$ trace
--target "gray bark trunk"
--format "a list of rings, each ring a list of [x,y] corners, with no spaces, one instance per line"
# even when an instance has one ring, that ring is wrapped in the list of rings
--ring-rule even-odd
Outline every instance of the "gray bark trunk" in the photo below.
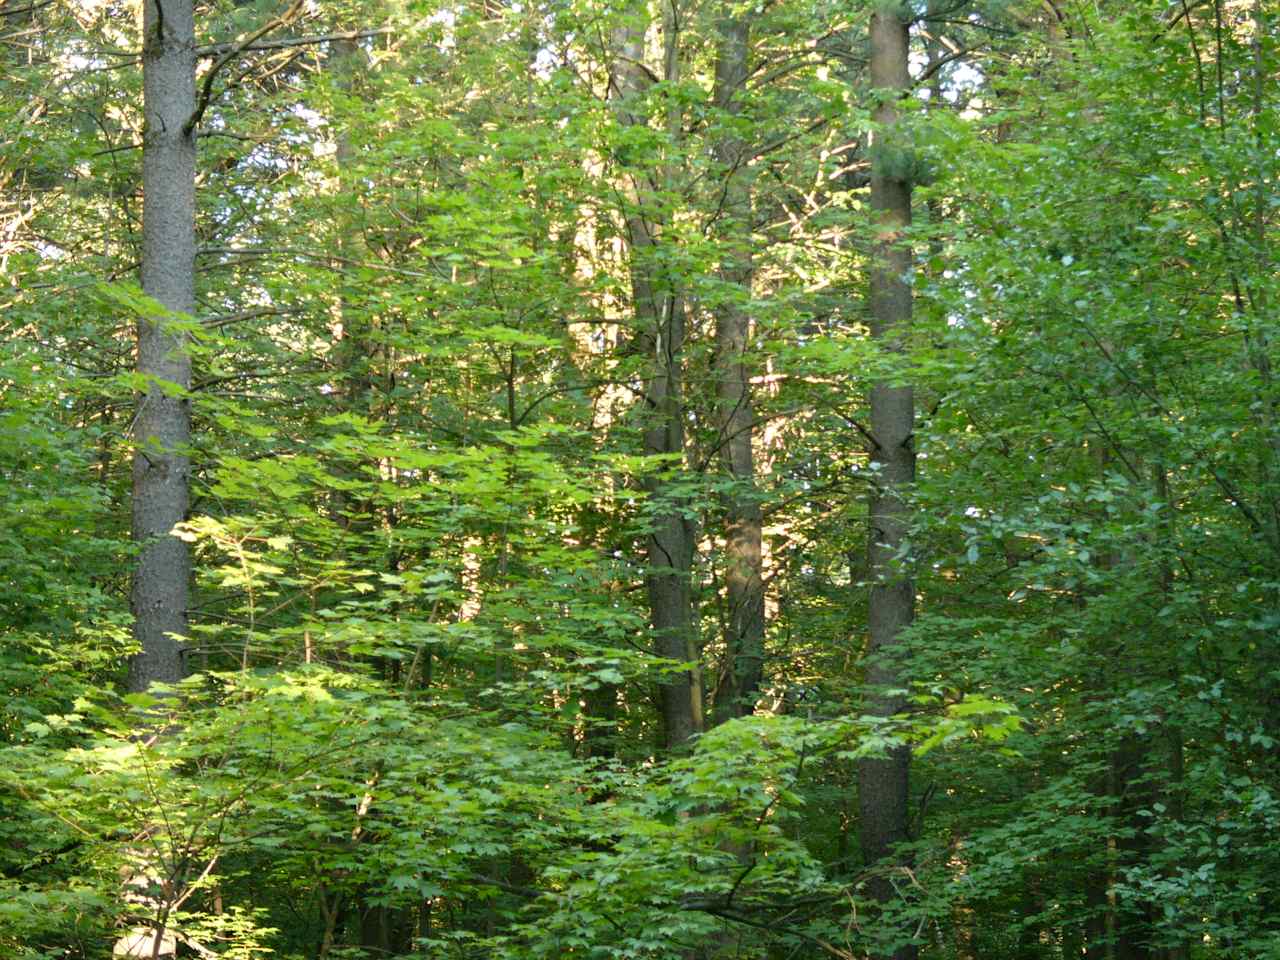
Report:
[[[892,656],[902,630],[913,621],[914,585],[897,558],[906,538],[908,517],[904,496],[915,474],[913,393],[911,387],[881,382],[872,386],[870,398],[871,436],[875,439],[869,457],[879,464],[878,483],[869,507],[868,562],[870,580],[867,712],[874,716],[889,717],[903,709],[903,699],[883,692],[899,685],[899,673]],[[890,158],[899,119],[897,94],[908,90],[908,26],[893,8],[884,4],[871,15],[871,82],[882,98],[873,116],[879,126],[871,176],[871,202],[876,233],[870,275],[870,331],[886,350],[898,350],[911,319],[912,297],[909,276],[912,255],[903,235],[911,220],[911,185]],[[889,858],[895,845],[907,839],[909,751],[902,747],[886,757],[859,761],[858,771],[861,848],[868,866]],[[883,903],[897,897],[894,886],[882,872],[869,884],[872,897]],[[904,946],[891,954],[897,960],[909,960],[917,955],[916,947]]]
[[[138,400],[134,437],[132,535],[140,550],[131,589],[135,636],[142,649],[130,662],[128,687],[138,692],[154,682],[174,682],[184,675],[183,642],[186,632],[191,559],[187,544],[170,534],[174,525],[185,519],[189,500],[190,405],[186,396],[168,396],[164,387],[175,384],[185,393],[191,382],[191,363],[184,333],[173,329],[168,317],[142,317],[137,324],[137,370],[150,380]],[[194,313],[195,201],[195,135],[184,130],[195,109],[195,48],[193,0],[147,0],[144,5],[144,115],[142,284],[144,292],[172,313],[188,318]]]
[[[715,371],[721,469],[735,484],[723,498],[726,517],[725,580],[727,611],[724,641],[725,652],[716,689],[714,717],[715,723],[751,714],[761,681],[764,657],[764,593],[762,569],[762,512],[755,486],[753,410],[746,356],[750,332],[750,317],[742,303],[750,299],[753,277],[751,195],[747,162],[747,144],[737,137],[724,137],[716,146],[717,160],[724,172],[721,236],[724,248],[720,277],[731,289],[716,310]],[[748,77],[750,26],[744,18],[725,15],[719,23],[714,98],[717,106],[732,116],[740,111],[738,96]]]

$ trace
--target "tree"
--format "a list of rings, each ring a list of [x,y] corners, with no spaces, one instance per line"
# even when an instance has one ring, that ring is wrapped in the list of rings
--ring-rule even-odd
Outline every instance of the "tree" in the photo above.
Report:
[[[155,303],[137,323],[138,406],[133,429],[136,444],[133,463],[133,538],[139,549],[132,589],[135,635],[141,649],[130,662],[130,689],[144,691],[152,682],[171,683],[184,676],[183,641],[188,632],[187,611],[191,565],[188,544],[171,533],[185,519],[189,503],[191,419],[190,407],[191,361],[186,345],[195,310],[195,202],[196,121],[194,8],[191,0],[145,0],[143,24],[144,116],[142,289]]]
[[[630,181],[625,211],[635,327],[631,348],[646,360],[641,408],[644,453],[656,459],[654,471],[645,479],[651,528],[646,535],[646,586],[657,655],[680,664],[698,661],[700,638],[691,589],[697,526],[681,481],[686,458],[684,376],[687,309],[676,264],[672,200],[675,152],[680,131],[680,111],[674,89],[680,78],[680,20],[673,0],[664,0],[662,11],[662,50],[661,85],[669,98],[661,118],[663,134],[655,153],[653,138],[638,137],[622,175]],[[652,76],[645,64],[646,17],[637,9],[628,9],[615,35],[612,87],[618,99],[617,113],[624,132],[640,132],[648,127],[646,99],[652,88]],[[658,681],[664,743],[670,748],[683,744],[703,727],[701,676],[685,667]]]
[[[902,632],[913,622],[916,589],[910,575],[908,499],[915,476],[914,391],[897,376],[872,384],[870,398],[870,455],[876,468],[868,521],[868,574],[870,585],[866,682],[870,690],[868,712],[875,717],[890,718],[904,709],[900,672],[893,660],[899,653]],[[870,277],[869,327],[872,335],[889,355],[902,352],[912,313],[912,255],[907,232],[911,224],[912,187],[908,145],[902,138],[899,99],[909,88],[909,27],[899,6],[884,4],[872,11],[870,22],[870,79],[878,104],[873,114],[877,126],[872,144],[871,203],[876,234]],[[888,756],[862,759],[858,767],[859,835],[866,864],[882,864],[908,836],[908,747],[893,747]],[[883,904],[898,896],[892,876],[881,873],[871,881],[873,897]],[[893,949],[894,960],[908,960],[918,953],[913,945],[903,944]]]
[[[726,130],[715,146],[717,164],[723,177],[719,232],[724,243],[720,276],[724,286],[716,312],[717,451],[728,486],[722,498],[725,512],[725,599],[724,652],[715,689],[714,716],[717,722],[751,713],[762,682],[764,659],[765,604],[762,559],[762,511],[755,475],[755,429],[750,380],[750,353],[753,239],[754,218],[750,182],[750,145],[732,129],[739,118],[750,68],[751,32],[747,18],[728,7],[718,15],[712,104],[724,112]]]

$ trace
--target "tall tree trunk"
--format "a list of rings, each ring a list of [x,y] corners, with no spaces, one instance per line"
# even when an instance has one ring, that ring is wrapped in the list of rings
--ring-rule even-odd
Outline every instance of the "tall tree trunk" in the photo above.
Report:
[[[350,131],[340,109],[329,119],[334,130],[335,192],[332,245],[337,291],[330,309],[337,341],[334,357],[340,388],[336,398],[343,410],[369,422],[378,419],[385,354],[376,313],[364,299],[351,264],[365,259],[362,225],[353,213],[350,198],[359,194],[360,173]],[[367,492],[337,489],[334,493],[335,518],[350,536],[346,549],[350,551],[352,562],[396,574],[390,549],[380,556],[374,538],[389,515],[381,512],[374,496]],[[332,75],[336,89],[343,95],[359,94],[362,80],[369,66],[368,55],[357,40],[342,39],[331,42],[327,71]],[[368,658],[382,680],[399,683],[398,660],[376,655]],[[350,461],[344,465],[345,478],[360,483],[369,479],[362,464]]]
[[[350,262],[358,259],[358,251],[352,237],[359,235],[359,225],[349,216],[341,214],[335,224],[334,247],[337,255],[334,265],[339,281],[339,293],[334,308],[335,317],[341,329],[337,360],[343,384],[342,395],[346,410],[360,416],[374,418],[375,384],[373,366],[378,347],[372,336],[373,324],[366,309],[348,307],[347,287]],[[358,77],[367,65],[366,54],[356,41],[344,39],[332,42],[328,69],[334,77],[337,89],[348,96],[355,89]],[[353,165],[356,156],[349,133],[338,116],[330,119],[336,131],[334,153],[337,172],[337,201],[340,210],[348,210],[348,198],[356,193]],[[350,523],[357,528],[368,527],[367,505],[350,503],[346,506],[361,518]]]
[[[694,615],[691,578],[695,543],[695,522],[687,516],[684,502],[672,493],[670,481],[654,476],[646,484],[651,501],[660,504],[646,541],[648,569],[646,583],[657,656],[676,661],[692,662],[698,658],[697,622]],[[685,446],[681,355],[685,336],[684,305],[677,296],[666,295],[658,322],[655,367],[645,399],[649,424],[644,433],[644,450],[648,455],[683,454]],[[685,742],[702,728],[700,681],[692,668],[670,674],[659,686],[664,742],[669,749]]]
[[[611,683],[600,682],[595,688],[584,692],[584,726],[583,742],[586,757],[608,759],[615,755],[617,735],[616,728],[618,712],[618,685]]]
[[[1086,944],[1085,949],[1085,960],[1107,960],[1111,953],[1109,930],[1110,908],[1109,903],[1109,872],[1105,862],[1089,872],[1085,879],[1085,898],[1087,913],[1084,927]],[[1098,792],[1103,788],[1097,788]]]
[[[1166,713],[1166,720],[1161,733],[1166,752],[1165,762],[1166,776],[1164,783],[1155,786],[1165,807],[1163,817],[1170,825],[1181,825],[1184,819],[1185,761],[1182,721],[1175,708]],[[1153,494],[1156,502],[1164,504],[1163,521],[1159,526],[1157,549],[1163,554],[1160,564],[1160,588],[1162,601],[1167,604],[1174,600],[1175,577],[1171,559],[1177,544],[1176,507],[1169,481],[1168,469],[1159,461],[1153,468]],[[1188,960],[1190,949],[1189,939],[1166,946],[1153,954],[1158,960]],[[1177,659],[1172,659],[1169,665],[1170,680],[1177,682]],[[1177,869],[1171,863],[1162,871],[1167,878],[1173,879]],[[1153,920],[1163,912],[1161,903],[1154,903],[1151,909]],[[1167,849],[1172,841],[1167,834],[1161,842]],[[1166,929],[1160,932],[1164,940],[1170,939]]]
[[[1116,816],[1125,829],[1116,839],[1116,872],[1129,868],[1146,869],[1152,852],[1151,838],[1146,831],[1151,826],[1150,811],[1157,798],[1150,782],[1148,738],[1129,734],[1111,754],[1112,786],[1116,802]],[[1155,930],[1156,905],[1148,900],[1131,898],[1116,916],[1117,934],[1115,948],[1115,960],[1153,960],[1155,955],[1148,944]]]
[[[721,235],[724,249],[720,274],[727,288],[716,310],[715,374],[718,406],[719,452],[722,470],[734,483],[723,498],[726,516],[725,586],[728,611],[725,627],[724,658],[715,692],[714,722],[751,714],[762,676],[764,653],[764,592],[762,570],[762,512],[755,486],[753,410],[746,356],[751,324],[743,303],[750,299],[754,272],[751,253],[752,217],[747,143],[730,134],[716,144],[716,156],[724,176]],[[716,105],[732,118],[740,111],[739,95],[748,77],[750,28],[746,18],[725,12],[719,23],[714,95]]]
[[[1165,731],[1168,751],[1169,779],[1164,792],[1164,799],[1167,809],[1166,815],[1172,824],[1181,824],[1184,818],[1184,791],[1185,761],[1183,736],[1180,728],[1176,724]],[[1190,938],[1166,947],[1157,954],[1159,960],[1188,960],[1191,952]],[[1165,871],[1169,874],[1174,873],[1174,868],[1170,867]]]
[[[184,675],[182,638],[187,634],[187,611],[191,562],[187,543],[169,534],[186,516],[189,498],[190,407],[186,393],[192,381],[186,334],[173,328],[171,316],[143,316],[137,324],[137,371],[148,379],[138,400],[133,468],[132,536],[140,550],[130,592],[135,636],[142,649],[129,663],[129,689],[140,692],[153,682],[174,682]],[[193,0],[145,0],[143,64],[144,75],[143,228],[142,284],[144,292],[173,314],[186,320],[194,313],[195,201],[195,131],[186,129],[195,109],[195,53]]]
[[[128,688],[143,692],[153,683],[171,683],[183,678],[191,559],[187,544],[170,533],[186,516],[189,504],[189,472],[191,360],[187,348],[187,334],[174,325],[190,321],[195,311],[195,80],[194,0],[143,0],[143,83],[144,87],[142,288],[165,312],[138,318],[136,370],[145,378],[134,423],[132,537],[139,551],[131,586],[134,637],[142,649],[129,660]],[[135,930],[116,941],[114,956],[160,958],[176,955],[177,942],[166,926],[172,903],[173,875],[147,851],[135,851],[125,886],[167,892],[164,900],[136,894],[134,899],[154,911],[154,926]]]
[[[903,498],[915,475],[913,391],[911,387],[882,382],[870,388],[871,459],[880,465],[869,511],[868,560],[870,579],[867,713],[888,718],[903,709],[903,699],[885,692],[900,685],[893,654],[903,630],[914,616],[914,585],[897,558],[907,536],[907,508]],[[899,351],[912,315],[912,295],[908,276],[912,255],[903,235],[911,220],[911,184],[893,158],[899,120],[897,98],[909,88],[908,55],[909,33],[896,5],[882,4],[871,15],[871,82],[880,100],[873,117],[878,125],[871,172],[871,202],[876,231],[870,277],[870,331],[885,350]],[[860,760],[858,770],[861,845],[868,866],[885,861],[895,845],[907,839],[909,751],[903,747],[882,758]],[[883,903],[897,896],[892,882],[879,872],[868,887],[873,897]],[[918,952],[909,944],[893,952],[894,960],[911,960]]]
[[[350,277],[351,263],[360,259],[358,245],[353,238],[359,235],[359,225],[350,214],[347,197],[354,194],[356,175],[353,169],[356,156],[344,118],[336,111],[330,122],[334,128],[335,189],[336,195],[332,242],[333,268],[338,288],[331,307],[334,334],[337,341],[335,352],[336,376],[339,380],[338,401],[344,411],[369,419],[375,418],[375,383],[373,373],[377,352],[369,311],[353,296],[355,281]],[[333,41],[326,69],[333,76],[336,89],[347,96],[355,89],[360,74],[367,65],[365,53],[356,41],[344,40]],[[338,490],[334,498],[338,522],[351,533],[362,536],[372,528],[374,506],[366,500],[345,490]],[[347,479],[363,480],[359,467],[347,467]]]
[[[630,244],[632,288],[637,331],[636,346],[649,354],[652,364],[644,398],[644,451],[651,455],[677,455],[679,461],[663,469],[682,471],[685,450],[683,384],[685,309],[674,278],[662,272],[655,254],[659,239],[651,171],[632,171],[627,222]],[[696,530],[682,499],[673,493],[671,483],[659,475],[650,475],[645,487],[656,510],[646,542],[647,568],[646,585],[657,656],[687,663],[698,658],[697,620],[694,614],[691,578]],[[638,15],[621,27],[615,37],[616,61],[613,84],[621,123],[644,124],[644,115],[633,112],[651,83],[643,65],[645,28]],[[682,744],[702,728],[701,682],[695,669],[669,673],[658,685],[664,744],[669,748]],[[677,17],[672,0],[663,4],[664,50],[663,80],[671,84],[678,80]],[[673,100],[667,119],[668,134],[678,132],[678,107]]]

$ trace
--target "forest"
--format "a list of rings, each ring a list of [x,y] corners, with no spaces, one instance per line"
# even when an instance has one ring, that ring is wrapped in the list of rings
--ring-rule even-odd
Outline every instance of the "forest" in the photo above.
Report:
[[[1280,960],[1280,3],[1275,0],[0,0],[0,960],[1067,960]]]

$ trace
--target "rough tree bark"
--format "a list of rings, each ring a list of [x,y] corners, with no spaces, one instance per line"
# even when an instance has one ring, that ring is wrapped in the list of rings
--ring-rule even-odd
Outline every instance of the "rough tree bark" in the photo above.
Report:
[[[885,692],[900,685],[893,654],[903,630],[914,616],[914,584],[897,559],[908,533],[905,494],[915,475],[913,390],[908,386],[880,381],[870,390],[871,459],[880,465],[869,509],[868,564],[870,578],[868,663],[866,677],[869,698],[866,709],[871,716],[887,717],[898,713],[904,706],[901,698]],[[872,159],[871,202],[876,232],[870,275],[870,332],[884,350],[899,351],[913,312],[909,276],[912,255],[903,235],[911,223],[911,185],[896,142],[899,123],[898,98],[909,89],[908,54],[909,31],[897,4],[880,4],[870,17],[871,83],[880,99],[873,115],[877,125]],[[907,839],[909,752],[904,746],[885,757],[860,760],[858,770],[861,848],[867,866],[885,861],[896,844]],[[892,881],[879,871],[868,885],[873,898],[884,904],[897,896]],[[896,960],[910,960],[918,954],[915,946],[902,946],[891,955]]]
[[[167,310],[167,315],[140,317],[137,326],[137,371],[148,380],[139,397],[134,429],[132,536],[140,551],[132,582],[131,603],[135,619],[134,634],[142,649],[129,663],[129,689],[143,691],[152,683],[177,681],[184,675],[183,640],[187,632],[187,608],[191,563],[188,545],[170,533],[188,512],[190,409],[186,393],[192,381],[186,334],[172,326],[175,318],[188,318],[194,313],[195,203],[195,132],[187,127],[195,109],[195,52],[193,0],[148,0],[144,5],[143,69],[144,73],[143,227],[142,284],[144,292]]]
[[[753,411],[746,357],[751,324],[743,303],[750,298],[754,271],[751,252],[752,218],[747,143],[732,134],[716,143],[716,159],[723,172],[720,234],[725,246],[719,275],[728,289],[716,310],[716,348],[714,372],[716,382],[719,454],[722,470],[734,483],[723,499],[726,517],[725,580],[727,611],[724,641],[724,659],[715,691],[714,723],[750,714],[761,682],[764,656],[764,592],[762,570],[762,512],[755,486]],[[715,104],[731,118],[741,111],[740,94],[748,78],[750,29],[747,19],[727,12],[719,20],[714,95]]]

